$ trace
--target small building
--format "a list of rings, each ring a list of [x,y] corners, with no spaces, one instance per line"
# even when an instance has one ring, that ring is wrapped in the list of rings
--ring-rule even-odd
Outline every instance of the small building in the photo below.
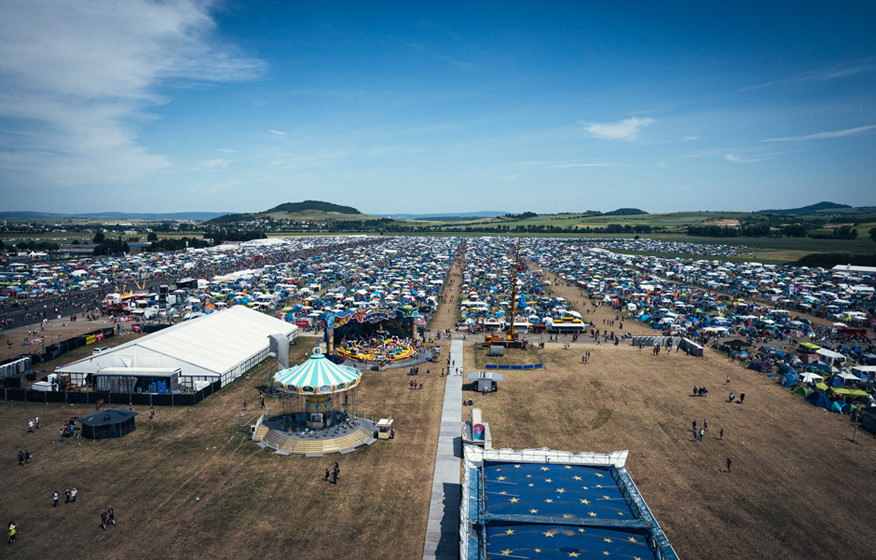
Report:
[[[118,409],[109,408],[97,411],[79,419],[82,431],[82,437],[94,440],[102,439],[117,438],[122,437],[135,430],[134,416],[138,414],[130,410]]]

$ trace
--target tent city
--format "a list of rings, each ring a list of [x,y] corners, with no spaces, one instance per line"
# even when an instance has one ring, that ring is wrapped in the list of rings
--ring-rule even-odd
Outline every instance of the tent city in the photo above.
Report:
[[[876,200],[876,119],[875,6],[795,7],[795,14],[761,4],[644,6],[634,11],[594,4],[459,6],[201,2],[14,1],[5,3],[0,24],[0,322],[0,515],[6,516],[8,558],[250,558],[482,560],[495,559],[876,558]]]

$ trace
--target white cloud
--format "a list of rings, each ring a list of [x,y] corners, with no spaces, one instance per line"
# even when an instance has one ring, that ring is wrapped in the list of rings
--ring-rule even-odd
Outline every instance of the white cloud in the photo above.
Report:
[[[513,165],[538,166],[555,169],[575,168],[594,167],[616,167],[618,164],[608,163],[578,163],[554,161],[523,161],[519,162],[513,162]]]
[[[59,3],[46,0],[10,0],[3,3],[3,16],[0,20],[0,164],[0,171],[16,172],[23,180],[52,187],[85,185],[134,183],[171,164],[167,156],[150,153],[137,142],[136,127],[149,119],[148,109],[166,102],[158,88],[168,80],[224,81],[254,78],[264,72],[263,62],[240,56],[210,36],[215,26],[207,11],[208,3],[192,0],[159,3],[146,0],[128,0],[122,3],[91,0],[68,0]]]
[[[862,133],[871,130],[876,129],[876,125],[869,125],[865,126],[842,130],[816,133],[802,136],[773,138],[762,140],[766,142],[804,141],[833,138],[837,138]]]
[[[289,133],[288,132],[271,129],[268,129],[268,132],[274,135],[281,136],[285,136]]]
[[[231,149],[221,148],[216,150],[223,153],[235,153],[235,150]]]
[[[230,163],[230,160],[221,159],[220,157],[215,159],[207,160],[199,162],[196,168],[197,171],[209,170],[218,169],[227,169]]]
[[[641,118],[633,117],[616,123],[588,123],[583,121],[579,121],[586,132],[592,136],[603,139],[610,140],[631,141],[637,139],[640,130],[656,122],[653,118]]]

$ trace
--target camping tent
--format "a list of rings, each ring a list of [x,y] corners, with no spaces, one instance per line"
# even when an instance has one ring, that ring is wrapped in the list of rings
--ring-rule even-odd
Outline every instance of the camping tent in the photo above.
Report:
[[[134,416],[138,414],[130,410],[118,409],[104,409],[90,414],[79,419],[82,429],[82,436],[89,439],[95,440],[122,437],[135,430]]]
[[[783,387],[791,387],[796,386],[800,378],[799,374],[794,370],[789,368],[785,370],[781,377],[780,382]]]
[[[749,364],[749,369],[764,373],[770,372],[772,368],[769,364],[763,361],[759,360],[752,360]]]
[[[792,391],[792,394],[805,398],[809,396],[813,391],[807,387],[799,386]]]
[[[815,406],[824,408],[829,409],[832,403],[822,391],[812,393],[808,398],[807,396],[807,400]]]

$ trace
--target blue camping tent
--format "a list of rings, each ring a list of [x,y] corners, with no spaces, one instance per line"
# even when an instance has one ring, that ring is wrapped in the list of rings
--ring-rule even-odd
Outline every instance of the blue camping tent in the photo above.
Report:
[[[832,404],[829,398],[822,392],[818,390],[818,392],[813,393],[808,397],[806,399],[815,406],[830,409]]]
[[[800,375],[794,370],[789,368],[782,374],[782,378],[780,382],[783,387],[792,387],[796,385],[799,381]]]
[[[832,412],[840,413],[844,413],[844,410],[843,403],[842,403],[838,401],[832,403],[831,407],[828,409]]]

